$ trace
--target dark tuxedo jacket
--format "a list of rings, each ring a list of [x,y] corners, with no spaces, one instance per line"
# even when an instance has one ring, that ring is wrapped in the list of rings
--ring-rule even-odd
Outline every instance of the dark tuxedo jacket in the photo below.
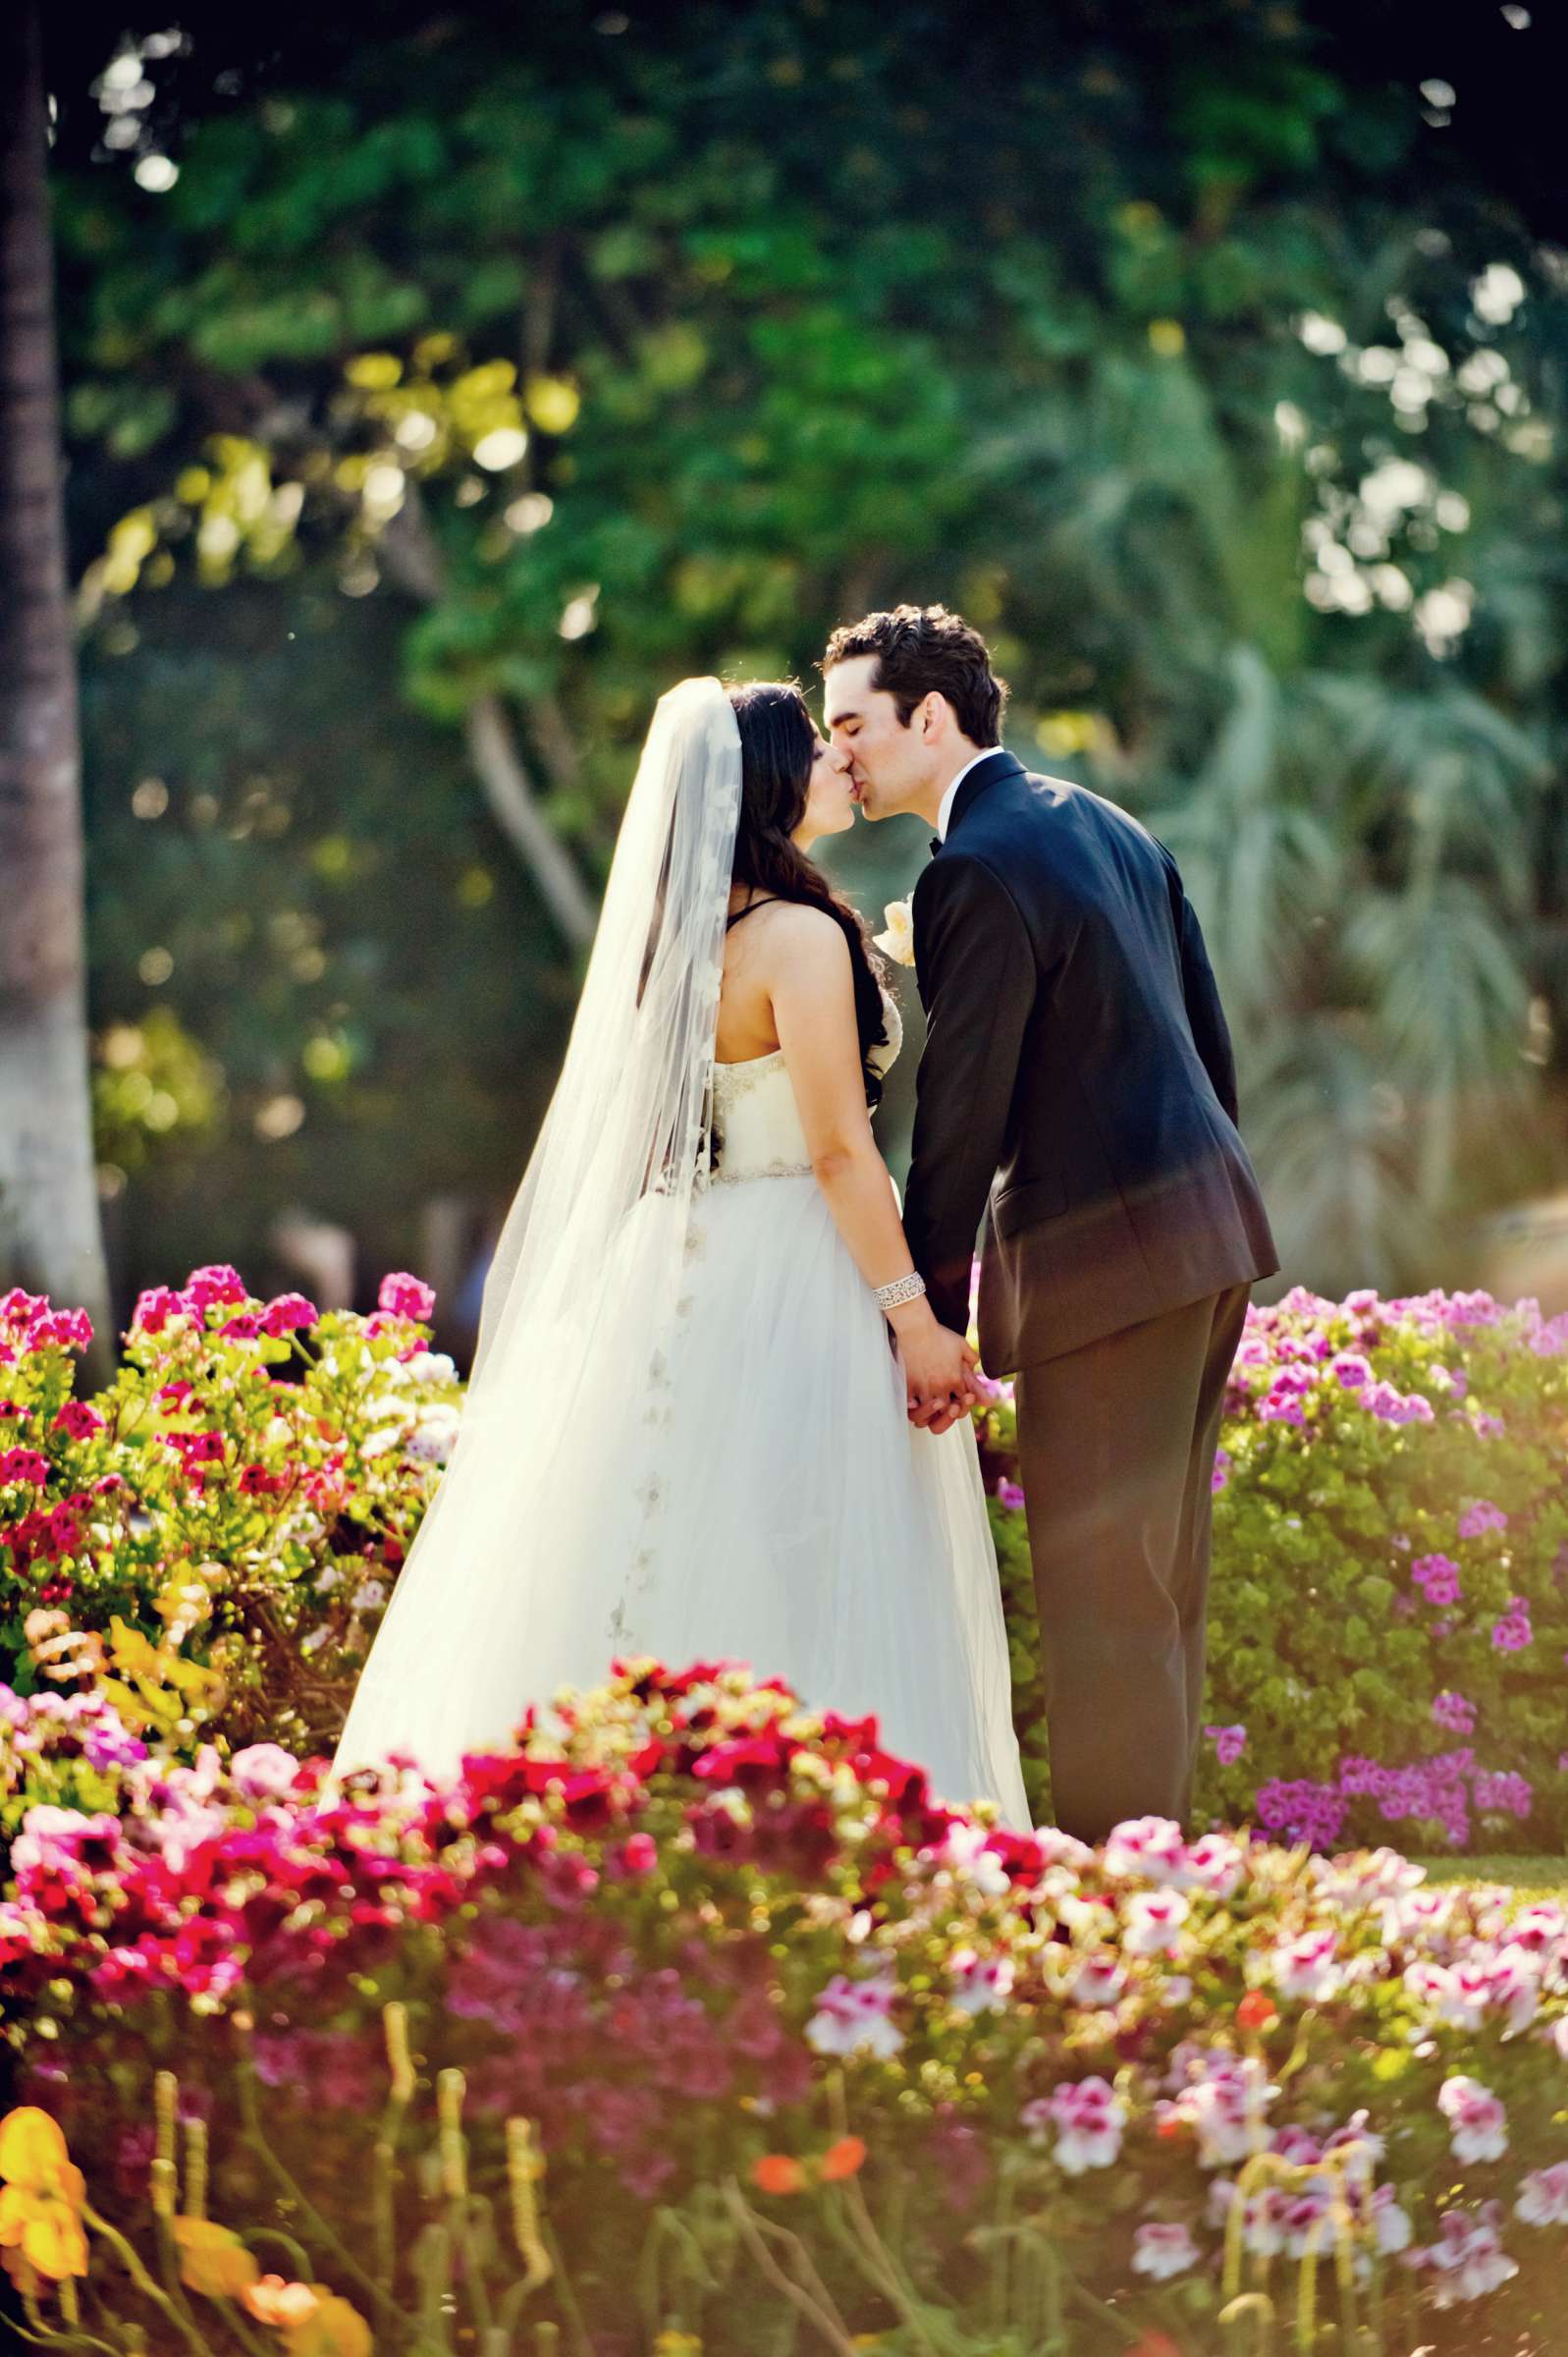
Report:
[[[1059,1356],[1122,1329],[1277,1270],[1278,1262],[1254,1172],[1236,1127],[1237,1099],[1231,1043],[1198,923],[1170,853],[1126,812],[1076,784],[1030,775],[1000,747],[969,771],[912,900],[916,974],[928,1023],[903,1217],[911,1251],[942,1322],[963,1332],[976,1232],[990,1202],[979,1297],[980,1355],[994,1377]]]

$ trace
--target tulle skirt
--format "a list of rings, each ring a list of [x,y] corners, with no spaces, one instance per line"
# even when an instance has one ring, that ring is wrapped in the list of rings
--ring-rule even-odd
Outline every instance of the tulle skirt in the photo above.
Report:
[[[435,1774],[514,1729],[527,1703],[603,1680],[613,1658],[651,1654],[672,1667],[726,1659],[785,1679],[808,1707],[878,1716],[885,1746],[926,1767],[934,1792],[955,1803],[991,1797],[1012,1827],[1029,1823],[1011,1716],[1006,1637],[973,1430],[966,1418],[940,1438],[911,1427],[884,1318],[844,1245],[814,1177],[805,1174],[712,1185],[692,1208],[680,1297],[651,1349],[638,1308],[642,1273],[668,1261],[662,1198],[644,1198],[623,1233],[607,1310],[586,1334],[564,1318],[551,1344],[484,1389],[399,1582],[354,1698],[335,1769],[408,1750]]]

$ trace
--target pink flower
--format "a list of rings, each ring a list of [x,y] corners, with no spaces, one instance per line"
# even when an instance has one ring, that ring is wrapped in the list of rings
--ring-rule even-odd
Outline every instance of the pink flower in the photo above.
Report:
[[[657,1845],[652,1836],[640,1831],[629,1835],[622,1848],[622,1861],[626,1873],[637,1875],[651,1872],[658,1863]]]
[[[1491,1638],[1492,1646],[1499,1651],[1521,1651],[1534,1640],[1527,1600],[1518,1596],[1511,1598],[1508,1613],[1493,1624]]]
[[[1126,2108],[1108,2081],[1096,2076],[1059,2085],[1049,2098],[1025,2106],[1019,2115],[1025,2127],[1036,2137],[1052,2126],[1057,2132],[1052,2158],[1070,2176],[1115,2164],[1127,2117]]]
[[[1522,2180],[1514,2214],[1527,2224],[1544,2225],[1568,2223],[1568,2163],[1560,2163],[1529,2174]]]
[[[1473,1503],[1461,1516],[1458,1523],[1458,1534],[1461,1539],[1477,1538],[1490,1532],[1501,1532],[1507,1528],[1509,1518],[1506,1512],[1492,1502],[1483,1500]]]
[[[291,1792],[301,1765],[295,1755],[274,1742],[259,1742],[245,1747],[235,1753],[230,1762],[230,1773],[238,1790],[249,1799],[273,1798]]]
[[[186,1292],[189,1303],[199,1317],[210,1306],[244,1303],[248,1295],[243,1281],[233,1267],[227,1264],[210,1264],[191,1272],[187,1280]]]
[[[419,1322],[428,1321],[434,1309],[436,1296],[432,1288],[407,1272],[394,1272],[383,1277],[378,1292],[378,1307],[394,1317],[404,1317]]]
[[[1201,2254],[1186,2224],[1147,2220],[1135,2229],[1132,2272],[1162,2280],[1198,2264]]]
[[[265,1306],[261,1321],[264,1330],[269,1336],[279,1337],[286,1333],[309,1328],[318,1321],[319,1312],[314,1304],[297,1292],[278,1295]]]
[[[1219,1766],[1228,1767],[1240,1759],[1246,1747],[1247,1733],[1245,1726],[1234,1724],[1227,1726],[1208,1726],[1204,1731],[1215,1743],[1217,1760]]]
[[[1457,2074],[1445,2080],[1438,2095],[1438,2108],[1449,2120],[1451,2145],[1455,2159],[1465,2165],[1501,2159],[1507,2150],[1506,2113],[1503,2104],[1479,2081]]]
[[[1011,1510],[1022,1509],[1025,1505],[1025,1493],[1021,1486],[1003,1476],[998,1482],[996,1496],[1003,1507]]]
[[[1217,1450],[1211,1483],[1212,1494],[1217,1495],[1225,1489],[1228,1483],[1232,1461],[1230,1454],[1222,1447]]]
[[[1344,1389],[1363,1392],[1373,1381],[1373,1370],[1369,1361],[1359,1353],[1341,1353],[1332,1359],[1330,1371]]]
[[[1459,1693],[1449,1690],[1442,1690],[1434,1697],[1431,1707],[1431,1715],[1434,1722],[1447,1730],[1464,1735],[1473,1732],[1476,1723],[1476,1708]]]

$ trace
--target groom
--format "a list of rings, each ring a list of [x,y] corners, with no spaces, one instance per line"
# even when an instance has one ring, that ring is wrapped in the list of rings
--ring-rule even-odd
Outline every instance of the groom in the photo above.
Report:
[[[993,1378],[1015,1370],[1018,1436],[1045,1665],[1055,1822],[1090,1842],[1127,1817],[1187,1818],[1201,1730],[1213,1472],[1227,1375],[1241,1335],[1250,1284],[1279,1266],[1254,1173],[1239,1135],[1232,1049],[1200,930],[1171,855],[1128,814],[1076,784],[1031,775],[999,742],[1005,694],[980,634],[942,607],[901,606],[834,632],[823,659],[828,726],[867,819],[918,812],[937,831],[912,904],[916,973],[927,1019],[903,1226],[942,1324],[964,1332],[976,1228],[989,1208],[978,1306],[981,1358]],[[944,1428],[954,1398],[914,1396],[913,1420]]]

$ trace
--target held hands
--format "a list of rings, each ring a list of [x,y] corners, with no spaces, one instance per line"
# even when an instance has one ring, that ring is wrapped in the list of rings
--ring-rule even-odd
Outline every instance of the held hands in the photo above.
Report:
[[[940,1435],[947,1430],[981,1396],[971,1377],[979,1363],[977,1353],[965,1338],[940,1325],[923,1298],[896,1308],[890,1316],[905,1380],[908,1414],[912,1424]]]

